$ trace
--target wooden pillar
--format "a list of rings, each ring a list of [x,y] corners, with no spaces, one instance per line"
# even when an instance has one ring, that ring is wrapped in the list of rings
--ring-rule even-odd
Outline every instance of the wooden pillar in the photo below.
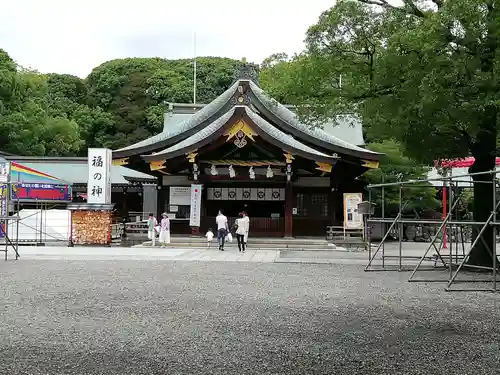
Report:
[[[287,181],[285,189],[285,237],[293,237],[293,214],[294,200],[292,183]]]

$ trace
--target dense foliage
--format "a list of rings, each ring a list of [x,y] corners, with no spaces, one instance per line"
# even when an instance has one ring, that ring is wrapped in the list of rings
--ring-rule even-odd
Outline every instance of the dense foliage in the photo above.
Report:
[[[341,113],[357,113],[363,117],[369,141],[393,137],[404,146],[406,152],[418,160],[429,163],[440,158],[453,158],[471,155],[476,158],[470,172],[488,171],[494,169],[498,134],[500,95],[498,75],[500,67],[500,2],[496,0],[406,0],[399,3],[385,0],[338,0],[336,5],[321,15],[317,24],[309,29],[306,39],[306,52],[292,59],[274,58],[275,71],[266,73],[267,82],[274,93],[302,106],[301,116],[313,123],[315,119]],[[492,190],[482,180],[492,181],[492,176],[474,176],[474,220],[485,222],[493,209],[493,203],[486,189]],[[489,265],[492,260],[486,247],[493,245],[493,234],[490,226],[472,253],[470,264]],[[290,75],[286,80],[278,81],[273,75],[286,70]]]
[[[108,147],[114,149],[128,145],[160,132],[163,127],[163,117],[167,102],[191,103],[193,99],[193,60],[170,60],[155,58],[132,58],[109,61],[95,68],[86,79],[64,74],[41,74],[19,68],[4,50],[0,50],[0,150],[23,155],[85,155],[87,147]],[[239,62],[231,59],[212,57],[197,58],[197,102],[209,102],[227,89],[232,82],[234,73]]]

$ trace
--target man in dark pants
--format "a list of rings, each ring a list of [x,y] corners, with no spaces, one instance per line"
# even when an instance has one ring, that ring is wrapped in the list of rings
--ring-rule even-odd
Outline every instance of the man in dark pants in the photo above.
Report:
[[[228,227],[228,222],[227,218],[223,213],[220,209],[216,218],[217,230],[217,237],[220,251],[224,251],[224,247],[225,239],[227,233]]]

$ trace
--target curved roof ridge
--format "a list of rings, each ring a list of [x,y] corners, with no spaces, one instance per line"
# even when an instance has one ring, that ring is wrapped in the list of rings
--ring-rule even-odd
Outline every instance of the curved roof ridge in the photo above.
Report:
[[[191,129],[202,122],[208,119],[224,106],[229,101],[236,91],[239,84],[239,80],[233,84],[223,93],[214,100],[196,112],[190,117],[183,121],[178,126],[171,130],[167,129],[160,133],[144,140],[114,151],[116,152],[125,151],[147,146],[170,139]]]
[[[234,115],[236,107],[233,107],[226,112],[226,113],[215,120],[203,129],[194,134],[180,142],[165,149],[159,152],[141,156],[149,159],[155,157],[177,152],[187,147],[189,147],[201,142],[224,126],[231,118]]]
[[[270,136],[280,141],[284,144],[292,148],[297,149],[306,153],[322,157],[323,158],[334,160],[338,159],[338,157],[321,152],[310,147],[304,144],[283,132],[272,125],[267,121],[247,107],[245,105],[245,110],[247,115],[259,128]]]
[[[364,148],[355,145],[340,139],[328,133],[321,129],[317,128],[312,129],[300,121],[295,113],[269,96],[267,93],[250,80],[249,84],[252,91],[266,108],[281,120],[285,122],[300,132],[335,146],[373,155],[380,155],[380,153],[374,152]]]

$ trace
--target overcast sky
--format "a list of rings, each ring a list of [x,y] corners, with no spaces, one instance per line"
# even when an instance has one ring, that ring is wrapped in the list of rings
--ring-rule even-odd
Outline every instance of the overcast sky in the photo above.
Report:
[[[302,51],[304,35],[308,27],[316,22],[321,12],[333,6],[335,0],[249,0],[245,1],[225,0],[72,0],[0,0],[0,47],[7,51],[20,65],[44,72],[68,73],[84,77],[96,66],[111,59],[126,57],[140,57],[188,58],[194,55],[193,33],[197,33],[197,56],[221,56],[239,59],[246,57],[250,61],[259,63],[266,57],[275,52],[293,53]]]

